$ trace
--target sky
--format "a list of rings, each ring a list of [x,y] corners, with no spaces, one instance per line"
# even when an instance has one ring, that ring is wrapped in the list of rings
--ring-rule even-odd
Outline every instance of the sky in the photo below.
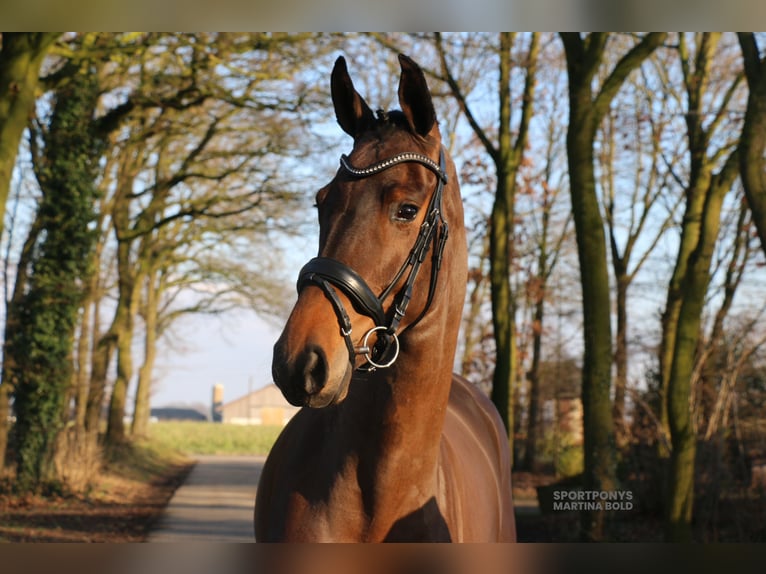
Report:
[[[183,326],[183,340],[163,341],[155,372],[151,404],[153,408],[175,404],[197,404],[210,405],[213,385],[220,383],[224,385],[224,403],[246,395],[250,385],[255,390],[271,383],[271,370],[272,348],[282,330],[275,320],[267,321],[250,311],[242,311],[238,313],[230,313],[224,318],[198,316],[185,319]]]

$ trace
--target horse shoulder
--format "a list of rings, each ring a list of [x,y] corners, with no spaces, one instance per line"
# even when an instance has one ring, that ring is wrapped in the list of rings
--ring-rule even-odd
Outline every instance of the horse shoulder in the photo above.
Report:
[[[505,540],[515,539],[515,528],[511,490],[511,464],[508,440],[503,423],[496,409],[490,400],[466,379],[455,375],[453,379],[442,438],[440,469],[440,493],[447,509],[446,514],[452,517],[450,525],[454,540],[472,541]]]

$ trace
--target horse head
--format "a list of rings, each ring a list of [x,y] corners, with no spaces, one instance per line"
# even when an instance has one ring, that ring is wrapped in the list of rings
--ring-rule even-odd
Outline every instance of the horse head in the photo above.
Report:
[[[355,89],[342,56],[336,61],[331,78],[332,99],[339,125],[355,141],[350,155],[341,157],[341,166],[333,179],[316,194],[320,232],[318,257],[310,261],[301,272],[298,283],[299,297],[273,352],[273,379],[291,404],[322,408],[345,399],[354,370],[396,369],[400,351],[405,356],[416,338],[416,330],[437,329],[456,340],[465,287],[465,239],[462,207],[454,165],[444,151],[432,99],[422,70],[409,58],[400,54],[401,75],[398,90],[400,110],[374,113]],[[457,274],[457,288],[445,288],[446,278]],[[451,320],[443,320],[448,309],[453,309]]]

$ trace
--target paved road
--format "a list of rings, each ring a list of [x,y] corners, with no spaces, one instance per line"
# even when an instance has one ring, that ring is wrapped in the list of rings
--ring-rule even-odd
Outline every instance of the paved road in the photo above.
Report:
[[[253,542],[253,515],[256,487],[265,460],[264,456],[198,456],[196,464],[183,485],[176,491],[153,533],[149,536],[149,542]]]

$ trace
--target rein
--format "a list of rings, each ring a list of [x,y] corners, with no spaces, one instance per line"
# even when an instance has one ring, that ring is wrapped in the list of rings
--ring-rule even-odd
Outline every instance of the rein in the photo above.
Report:
[[[297,286],[298,292],[310,284],[320,287],[332,304],[338,319],[349,353],[349,359],[352,366],[356,355],[363,355],[368,363],[360,367],[369,371],[392,366],[399,355],[399,342],[397,332],[411,299],[415,281],[429,249],[436,238],[428,297],[426,305],[422,313],[410,326],[418,322],[429,309],[434,295],[444,248],[448,235],[448,225],[442,214],[443,187],[447,180],[444,150],[440,148],[439,165],[426,155],[409,152],[402,153],[364,168],[355,168],[344,154],[340,159],[340,167],[352,177],[362,179],[372,176],[401,163],[419,163],[437,175],[437,185],[428,205],[426,215],[410,253],[392,280],[380,295],[376,295],[360,275],[347,265],[332,258],[318,257],[311,259],[300,271]],[[352,328],[348,315],[335,289],[340,289],[350,300],[356,311],[373,319],[375,326],[366,333],[360,347],[355,347],[351,338]],[[383,303],[409,268],[409,272],[403,286],[398,292],[388,313],[383,308]],[[378,340],[373,349],[367,344],[372,333],[379,333]]]

